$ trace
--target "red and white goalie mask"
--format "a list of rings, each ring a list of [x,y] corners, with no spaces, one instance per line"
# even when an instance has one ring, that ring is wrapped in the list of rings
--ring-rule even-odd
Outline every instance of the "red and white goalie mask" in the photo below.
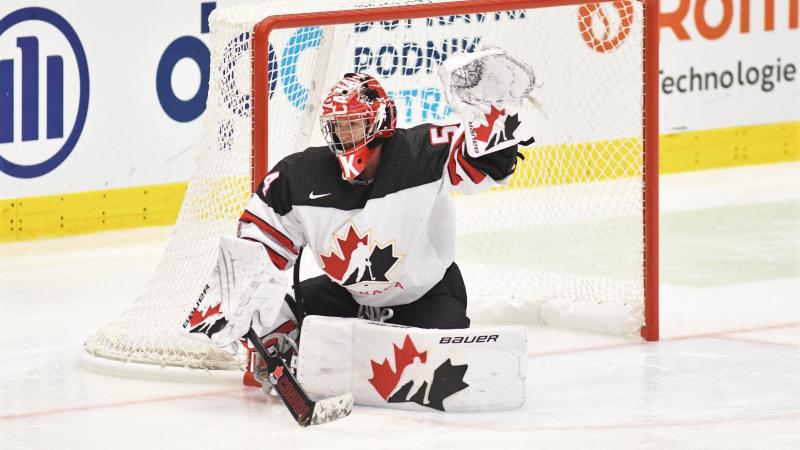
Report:
[[[342,178],[349,181],[353,180],[363,172],[382,139],[390,137],[396,128],[396,112],[394,104],[378,81],[370,75],[359,73],[348,73],[332,88],[322,103],[321,126],[322,134],[331,150],[336,156],[342,171]]]

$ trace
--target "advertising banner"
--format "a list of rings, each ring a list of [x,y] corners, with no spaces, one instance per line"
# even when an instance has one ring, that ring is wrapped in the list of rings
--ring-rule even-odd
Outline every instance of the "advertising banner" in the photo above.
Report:
[[[92,0],[49,0],[43,4],[24,0],[4,0],[0,6],[0,205],[3,221],[13,224],[0,237],[0,242],[27,233],[35,235],[70,229],[67,220],[78,210],[98,220],[73,229],[83,233],[114,223],[118,226],[173,222],[199,150],[208,96],[210,50],[208,16],[216,8],[246,1],[146,0],[107,2]],[[732,165],[797,160],[800,123],[800,0],[662,0],[660,16],[660,67],[659,76],[662,173]],[[574,26],[575,41],[591,37],[613,41],[631,27],[623,13],[630,2],[622,1],[587,7],[593,15],[592,30]],[[400,59],[415,56],[397,49],[363,48],[358,62],[367,69],[388,70],[374,65],[392,56]],[[401,104],[439,102],[423,85],[418,91],[393,92]],[[50,211],[68,211],[62,224],[53,225]],[[454,44],[469,50],[480,36]],[[446,113],[443,104],[430,112],[431,120]],[[576,56],[551,53],[547,58],[564,58],[564,66]],[[31,231],[32,220],[42,221],[41,230]],[[424,46],[412,50],[421,55],[432,50]],[[511,17],[497,26],[513,27]],[[130,222],[130,215],[140,216],[139,222]],[[90,192],[93,197],[69,197]],[[153,221],[154,210],[161,211],[157,221]],[[336,78],[328,72],[324,80]]]
[[[800,120],[800,86],[798,70],[800,66],[800,31],[798,27],[798,0],[661,0],[660,132],[665,133],[795,121]]]

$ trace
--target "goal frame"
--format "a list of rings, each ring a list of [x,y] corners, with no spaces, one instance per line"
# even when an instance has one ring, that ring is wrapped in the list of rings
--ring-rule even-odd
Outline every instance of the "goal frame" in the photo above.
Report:
[[[399,20],[462,14],[597,3],[585,0],[467,0],[452,2],[349,10],[277,15],[267,17],[255,25],[252,38],[253,69],[252,74],[252,187],[253,192],[268,171],[269,156],[268,139],[269,97],[268,69],[268,44],[270,34],[273,30],[309,26],[324,26],[381,20]],[[647,341],[659,341],[658,187],[659,135],[658,119],[659,19],[659,0],[633,0],[642,4],[644,11],[642,94],[643,160],[643,231],[644,261],[643,266],[644,320],[640,335]]]

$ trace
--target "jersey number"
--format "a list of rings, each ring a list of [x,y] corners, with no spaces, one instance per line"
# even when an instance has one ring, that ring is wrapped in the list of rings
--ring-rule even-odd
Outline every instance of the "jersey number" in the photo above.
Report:
[[[272,182],[274,182],[279,176],[279,172],[274,172],[269,174],[264,178],[263,184],[262,195],[262,196],[266,196],[268,190]]]
[[[449,125],[445,126],[433,126],[430,130],[430,141],[432,145],[438,145],[447,144],[451,142],[458,128],[458,125]]]

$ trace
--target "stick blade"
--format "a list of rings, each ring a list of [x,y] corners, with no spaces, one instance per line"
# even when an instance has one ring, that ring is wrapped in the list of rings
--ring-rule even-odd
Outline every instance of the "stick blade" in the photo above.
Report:
[[[312,425],[327,423],[345,417],[351,413],[353,405],[353,397],[351,393],[347,393],[339,396],[323,399],[316,402],[310,423]]]

